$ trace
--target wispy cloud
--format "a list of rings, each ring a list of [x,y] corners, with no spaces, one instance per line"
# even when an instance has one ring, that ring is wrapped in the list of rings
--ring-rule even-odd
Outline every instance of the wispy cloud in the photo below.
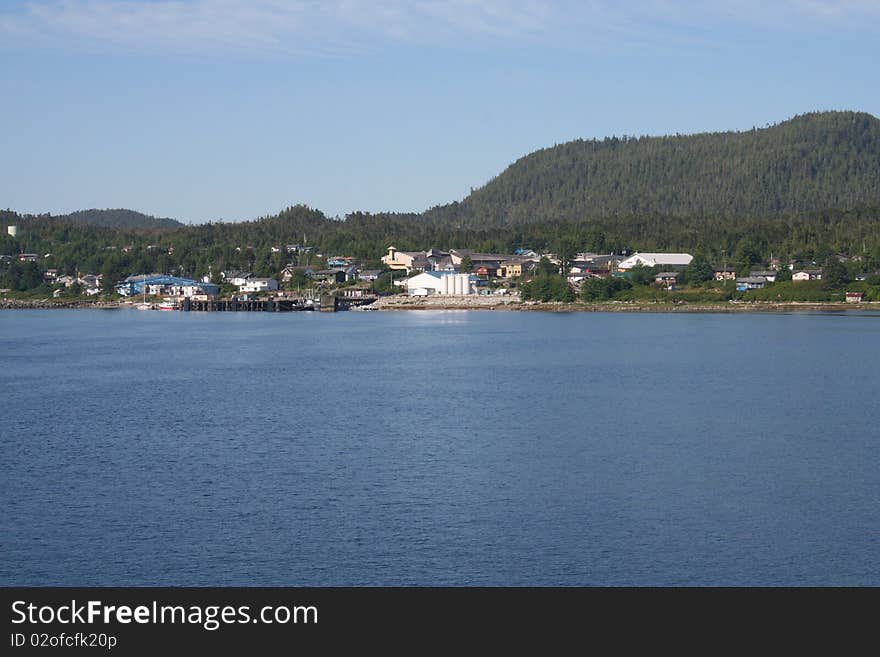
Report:
[[[25,0],[0,7],[0,39],[12,45],[101,45],[127,49],[169,49],[177,51],[259,51],[302,52],[355,50],[390,43],[442,46],[471,41],[535,41],[587,45],[620,39],[626,42],[661,39],[677,30],[696,30],[730,21],[767,27],[824,26],[868,27],[880,25],[880,0],[783,0],[773,3],[756,0],[709,0],[701,4],[676,0],[644,0],[629,2],[594,0],[547,2],[540,0]]]

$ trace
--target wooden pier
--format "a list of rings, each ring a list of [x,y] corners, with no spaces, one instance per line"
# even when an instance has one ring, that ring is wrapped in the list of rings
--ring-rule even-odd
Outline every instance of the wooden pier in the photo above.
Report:
[[[318,310],[318,304],[308,303],[307,299],[286,298],[241,300],[234,298],[230,299],[219,299],[203,300],[183,299],[179,305],[179,309],[183,311],[232,312],[278,312],[309,311]]]
[[[378,297],[374,295],[344,296],[323,295],[319,299],[288,297],[283,297],[263,299],[239,299],[234,297],[230,299],[200,299],[184,298],[178,302],[178,309],[184,311],[221,312],[279,312],[310,311],[335,312],[339,310],[347,310],[354,306],[368,305],[374,302]]]

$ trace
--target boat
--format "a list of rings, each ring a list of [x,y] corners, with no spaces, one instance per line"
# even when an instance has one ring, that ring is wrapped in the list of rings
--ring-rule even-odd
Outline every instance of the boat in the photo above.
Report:
[[[157,309],[161,311],[172,311],[177,309],[176,305],[173,301],[165,300],[158,304]]]
[[[135,307],[139,310],[154,310],[154,305],[147,302],[146,293],[146,283],[145,285],[146,274],[144,274],[144,281],[142,281],[143,299],[142,303],[139,304]]]

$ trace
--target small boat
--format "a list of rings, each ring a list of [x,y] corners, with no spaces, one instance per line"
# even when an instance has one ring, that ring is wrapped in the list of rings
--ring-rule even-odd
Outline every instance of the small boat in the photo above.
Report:
[[[142,282],[143,298],[143,302],[139,304],[135,307],[139,310],[154,310],[154,305],[147,302],[146,287],[143,280]],[[146,274],[144,274],[144,279],[146,279]]]
[[[176,304],[170,301],[166,300],[158,304],[157,309],[161,311],[172,311],[177,309]]]

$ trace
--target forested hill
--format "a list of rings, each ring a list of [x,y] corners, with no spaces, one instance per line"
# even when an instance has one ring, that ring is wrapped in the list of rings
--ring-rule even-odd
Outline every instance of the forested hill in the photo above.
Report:
[[[436,207],[425,213],[426,218],[442,222],[449,219],[459,225],[519,224],[540,221],[575,221],[617,216],[657,216],[770,217],[836,209],[843,210],[880,204],[880,120],[863,112],[822,112],[802,115],[770,127],[748,131],[653,137],[630,137],[574,141],[530,153],[459,203]]]
[[[58,220],[101,227],[131,229],[154,229],[175,228],[182,227],[182,223],[170,218],[159,218],[128,209],[91,209],[74,212],[66,215],[57,215],[52,217]]]

